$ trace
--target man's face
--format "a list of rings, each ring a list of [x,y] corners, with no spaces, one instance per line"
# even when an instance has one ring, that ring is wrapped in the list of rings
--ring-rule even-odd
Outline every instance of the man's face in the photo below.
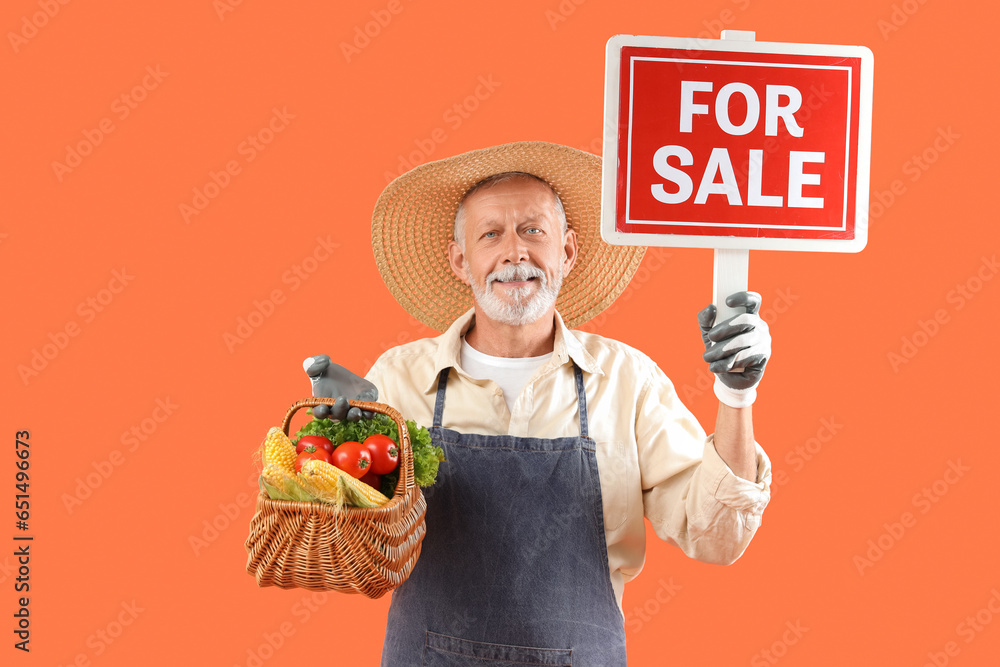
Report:
[[[576,258],[575,232],[562,233],[562,222],[556,213],[554,195],[547,185],[532,179],[514,179],[474,193],[465,200],[464,249],[454,241],[448,246],[451,265],[457,276],[471,286],[478,308],[489,318],[510,325],[527,324],[552,313],[563,278],[571,268]]]

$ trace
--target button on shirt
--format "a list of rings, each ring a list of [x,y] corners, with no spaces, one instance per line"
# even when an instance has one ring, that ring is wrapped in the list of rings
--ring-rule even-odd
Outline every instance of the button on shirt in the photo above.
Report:
[[[770,496],[771,466],[762,448],[757,444],[757,481],[751,482],[735,475],[717,453],[712,440],[682,403],[668,378],[649,357],[626,344],[594,334],[567,329],[557,312],[553,355],[535,373],[509,407],[499,386],[491,380],[473,378],[460,367],[462,339],[475,320],[471,309],[438,337],[419,340],[390,349],[377,360],[366,377],[379,388],[379,400],[396,408],[404,417],[425,426],[431,425],[439,371],[453,367],[442,425],[464,433],[550,438],[578,435],[578,410],[573,368],[574,361],[583,371],[591,435],[596,445],[611,582],[620,608],[625,584],[640,572],[645,558],[645,516],[660,538],[681,548],[687,556],[710,563],[731,564],[743,553],[758,527]]]

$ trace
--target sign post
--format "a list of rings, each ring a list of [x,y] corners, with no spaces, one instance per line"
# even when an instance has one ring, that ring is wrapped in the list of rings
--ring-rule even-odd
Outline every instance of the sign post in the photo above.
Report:
[[[602,237],[611,244],[715,248],[713,299],[720,312],[717,322],[734,313],[724,305],[726,295],[746,289],[749,249],[845,252],[859,252],[867,244],[873,55],[866,47],[758,42],[751,31],[724,31],[722,40],[616,35],[607,43],[602,218]]]
[[[729,307],[725,301],[726,297],[736,292],[748,290],[749,248],[715,248],[713,260],[713,302],[717,308],[716,320],[717,324],[740,313],[740,309]],[[721,39],[735,39],[747,41],[755,41],[755,31],[722,30]],[[733,373],[743,370],[734,368]]]

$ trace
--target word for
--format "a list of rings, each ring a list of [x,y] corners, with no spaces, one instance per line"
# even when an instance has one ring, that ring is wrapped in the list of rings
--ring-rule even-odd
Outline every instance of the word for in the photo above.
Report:
[[[21,46],[26,45],[28,41],[38,34],[38,30],[46,26],[51,18],[57,15],[60,10],[60,5],[67,5],[70,0],[38,0],[37,5],[42,9],[33,13],[30,18],[26,15],[22,17],[22,24],[19,32],[8,32],[8,38],[15,55],[19,52]]]
[[[82,131],[83,138],[73,144],[67,144],[64,162],[52,161],[52,167],[58,182],[62,182],[65,176],[81,165],[84,158],[92,154],[95,148],[103,142],[105,137],[115,130],[116,126],[110,117],[103,117],[93,129],[86,129]],[[122,94],[111,103],[111,111],[115,113],[119,120],[123,120],[147,98],[149,92],[157,88],[169,73],[161,71],[158,64],[155,69],[151,66],[146,67],[146,74],[140,83],[127,92]]]
[[[910,362],[920,350],[930,342],[951,319],[950,313],[945,308],[938,308],[929,319],[918,319],[916,330],[902,337],[899,351],[889,351],[886,358],[894,372],[898,373],[901,366]],[[989,258],[983,256],[979,267],[965,282],[957,284],[945,295],[946,302],[953,305],[955,311],[959,311],[967,305],[1000,270],[1000,266],[994,255]]]
[[[714,116],[718,127],[731,136],[745,136],[758,126],[761,114],[761,103],[757,91],[747,83],[732,82],[722,86],[715,97]],[[669,145],[658,148],[653,157],[653,167],[657,174],[677,187],[672,193],[662,184],[650,185],[653,198],[668,204],[685,203],[691,196],[694,189],[692,178],[688,173],[670,164],[669,158],[678,158],[680,166],[693,166],[694,160],[691,151],[684,146]],[[765,136],[777,136],[779,119],[791,137],[802,138],[804,131],[793,115],[802,105],[802,94],[795,86],[770,84],[765,86],[764,118]],[[711,194],[724,195],[730,205],[739,206],[743,204],[728,148],[713,148],[703,173],[694,203],[703,205]],[[789,169],[787,189],[788,208],[823,208],[823,198],[803,196],[803,186],[821,184],[820,174],[806,172],[805,165],[824,163],[825,151],[793,151],[789,152]],[[681,81],[679,131],[684,134],[693,132],[693,116],[709,114],[709,104],[695,102],[695,93],[712,93],[714,83],[705,81]],[[749,149],[749,157],[747,206],[782,207],[785,201],[782,195],[766,195],[762,194],[764,149]],[[730,117],[730,99],[736,94],[744,99],[747,109],[745,118],[737,126]],[[723,181],[715,182],[720,175]]]
[[[489,98],[501,84],[493,78],[493,74],[485,76],[480,75],[476,86],[473,92],[444,111],[442,119],[452,131],[459,129],[462,125],[479,107],[481,102]],[[448,135],[444,128],[438,126],[425,137],[413,139],[416,148],[405,155],[398,155],[397,172],[386,171],[384,175],[387,183],[393,180],[400,175],[425,162],[436,150],[438,146],[442,144],[448,139]]]
[[[69,345],[70,339],[79,335],[83,329],[75,320],[69,320],[62,329],[48,335],[49,342],[44,344],[39,348],[32,348],[29,365],[19,364],[17,370],[20,377],[25,386],[42,371]],[[120,270],[114,270],[106,288],[100,289],[95,296],[90,296],[78,304],[76,311],[83,319],[84,324],[90,324],[114,299],[135,277],[127,273],[125,266]]]
[[[182,202],[179,206],[179,211],[185,222],[189,224],[193,216],[198,215],[231,184],[232,178],[242,173],[242,166],[238,160],[233,159],[226,162],[221,171],[209,170],[207,182],[201,187],[194,187],[191,203]],[[250,163],[274,140],[275,136],[288,127],[289,121],[297,117],[287,111],[287,106],[280,109],[273,107],[271,119],[255,133],[248,135],[237,147],[237,154],[244,157],[245,163]]]
[[[883,532],[873,539],[868,540],[865,555],[855,555],[853,561],[860,576],[864,575],[865,571],[883,558],[886,552],[893,548],[905,534],[908,529],[912,529],[917,524],[917,518],[911,511],[901,513],[898,522],[883,522]],[[958,483],[971,468],[962,464],[960,460],[948,460],[948,467],[941,478],[924,487],[912,497],[911,504],[922,514],[928,513],[948,492],[951,486]]]

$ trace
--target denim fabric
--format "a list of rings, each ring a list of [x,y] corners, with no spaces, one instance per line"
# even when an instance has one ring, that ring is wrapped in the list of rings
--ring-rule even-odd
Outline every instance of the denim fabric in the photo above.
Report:
[[[553,439],[463,434],[442,427],[448,368],[440,376],[431,437],[445,452],[446,463],[440,467],[437,483],[427,490],[427,530],[420,557],[409,579],[393,593],[381,663],[385,667],[425,666],[442,667],[537,665],[613,667],[626,664],[624,624],[610,581],[601,496],[594,441],[589,438],[582,372],[575,366],[581,435]]]

